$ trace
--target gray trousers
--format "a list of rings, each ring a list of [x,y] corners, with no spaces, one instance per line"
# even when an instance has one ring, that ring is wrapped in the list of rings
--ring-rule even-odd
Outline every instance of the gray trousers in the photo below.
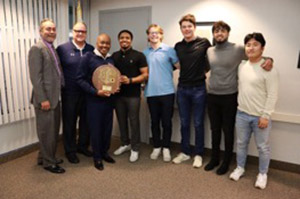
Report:
[[[43,162],[43,166],[45,167],[56,164],[56,160],[55,155],[57,147],[57,143],[58,139],[60,123],[60,104],[59,102],[57,106],[55,109],[51,109],[48,111],[44,111],[38,108],[35,108],[36,118],[37,135],[39,140],[39,144],[40,148],[38,156],[38,160]]]
[[[140,146],[140,121],[139,117],[140,105],[140,97],[118,97],[116,101],[116,113],[119,125],[120,132],[121,136],[121,142],[122,146],[130,144],[129,136],[128,119],[129,119],[130,126],[131,132],[131,146],[133,151],[138,151]]]

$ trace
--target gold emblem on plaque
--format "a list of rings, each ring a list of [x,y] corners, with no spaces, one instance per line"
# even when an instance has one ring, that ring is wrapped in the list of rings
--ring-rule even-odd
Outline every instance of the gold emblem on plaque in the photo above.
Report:
[[[93,84],[98,90],[102,90],[111,92],[112,93],[116,92],[119,88],[120,84],[120,76],[121,76],[120,72],[117,68],[112,65],[101,65],[94,71],[92,79]]]

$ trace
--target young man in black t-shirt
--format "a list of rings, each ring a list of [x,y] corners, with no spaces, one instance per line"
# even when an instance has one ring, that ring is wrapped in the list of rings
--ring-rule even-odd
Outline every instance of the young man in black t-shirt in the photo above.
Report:
[[[131,150],[131,154],[129,160],[130,162],[134,162],[138,160],[139,155],[140,139],[140,126],[139,113],[140,105],[141,83],[148,79],[148,71],[147,62],[145,57],[142,53],[132,49],[132,41],[133,37],[132,33],[128,30],[123,30],[118,34],[118,38],[121,49],[112,55],[115,65],[121,72],[121,88],[116,100],[116,112],[120,130],[121,138],[121,145],[114,153],[114,155],[120,155],[125,152]],[[131,131],[131,139],[129,139],[128,124],[128,117]]]
[[[209,69],[206,60],[206,51],[211,46],[209,41],[205,38],[200,38],[195,35],[196,25],[196,21],[194,15],[188,14],[179,21],[181,31],[184,37],[184,39],[176,44],[175,47],[180,63],[180,71],[178,88],[177,93],[177,99],[181,124],[181,151],[176,158],[173,159],[173,163],[178,164],[189,159],[190,159],[192,152],[190,146],[190,128],[191,112],[193,112],[194,125],[195,131],[195,148],[194,155],[195,153],[193,167],[198,168],[202,166],[202,157],[204,150],[204,117],[206,98],[205,72]]]

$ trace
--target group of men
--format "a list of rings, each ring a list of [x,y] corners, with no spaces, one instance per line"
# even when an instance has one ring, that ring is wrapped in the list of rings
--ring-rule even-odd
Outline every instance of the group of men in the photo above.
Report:
[[[94,51],[94,47],[85,42],[87,30],[85,23],[78,23],[73,26],[73,40],[62,45],[55,49],[52,44],[56,38],[56,27],[54,23],[51,19],[45,19],[41,21],[39,30],[41,39],[29,50],[29,66],[30,76],[33,87],[32,99],[35,109],[37,124],[37,134],[39,139],[40,149],[38,159],[38,165],[42,165],[47,170],[54,173],[63,173],[66,171],[58,165],[64,162],[62,159],[57,159],[55,156],[60,124],[60,97],[62,101],[63,131],[63,140],[66,157],[72,163],[79,163],[79,159],[76,154],[78,152],[90,157],[92,156],[92,152],[88,150],[89,140],[88,128],[86,120],[85,96],[76,82],[76,77],[78,65],[83,54]],[[76,130],[78,115],[80,119],[79,124],[79,138],[77,144],[76,134]]]
[[[193,15],[189,14],[182,17],[179,24],[184,39],[176,44],[174,49],[163,43],[163,29],[157,24],[150,25],[146,31],[149,45],[142,54],[132,48],[133,34],[128,30],[122,30],[118,35],[120,50],[110,56],[109,52],[111,43],[110,37],[106,34],[99,34],[95,48],[85,42],[87,31],[87,26],[81,22],[75,24],[73,28],[73,39],[65,44],[60,45],[56,51],[52,45],[56,37],[56,28],[54,22],[49,19],[44,19],[40,25],[40,32],[41,40],[30,49],[29,56],[30,77],[33,85],[33,93],[32,97],[35,109],[37,121],[37,132],[40,144],[40,150],[38,158],[38,164],[43,165],[44,169],[54,173],[65,173],[64,169],[58,165],[64,162],[55,156],[60,120],[60,93],[62,98],[63,140],[66,157],[70,163],[79,163],[78,152],[94,158],[94,166],[100,170],[104,169],[103,160],[109,163],[116,162],[108,153],[110,142],[113,120],[113,111],[115,107],[121,135],[121,145],[113,154],[118,155],[130,150],[129,162],[135,162],[139,159],[140,137],[140,127],[139,114],[141,94],[141,83],[146,82],[145,94],[151,118],[151,129],[153,141],[153,150],[149,158],[156,160],[162,152],[164,162],[171,161],[170,145],[172,133],[172,119],[175,100],[175,90],[173,82],[173,71],[178,68],[180,72],[176,98],[178,105],[181,127],[181,152],[172,161],[176,164],[189,160],[194,153],[193,167],[198,168],[202,166],[202,158],[204,151],[204,122],[205,108],[207,103],[212,133],[212,152],[211,159],[205,167],[206,172],[213,169],[220,164],[220,143],[222,130],[225,136],[225,152],[222,164],[217,170],[217,174],[222,175],[228,171],[233,149],[235,116],[237,109],[237,72],[240,62],[246,58],[244,48],[228,41],[230,29],[229,25],[221,21],[214,23],[212,31],[216,45],[212,47],[209,40],[195,35],[196,21]],[[97,67],[111,63],[121,71],[121,85],[119,93],[113,93],[103,90],[97,90],[92,83],[92,74]],[[195,147],[193,153],[190,146],[190,126],[192,114],[195,128]],[[79,126],[79,138],[77,144],[76,137],[76,127],[78,116],[80,117]],[[208,98],[206,87],[206,72],[211,71],[208,88]],[[272,61],[268,60],[261,65],[269,70],[272,65]],[[91,140],[92,152],[87,149]],[[131,132],[129,134],[128,118]]]

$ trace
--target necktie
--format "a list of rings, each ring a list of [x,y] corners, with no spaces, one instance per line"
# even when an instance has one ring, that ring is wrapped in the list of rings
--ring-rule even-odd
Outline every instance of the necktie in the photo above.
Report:
[[[62,73],[62,71],[60,65],[59,59],[56,51],[53,45],[52,44],[50,49],[53,56],[55,60],[55,63],[56,69],[61,79],[61,85],[64,86],[65,84],[64,77]]]

